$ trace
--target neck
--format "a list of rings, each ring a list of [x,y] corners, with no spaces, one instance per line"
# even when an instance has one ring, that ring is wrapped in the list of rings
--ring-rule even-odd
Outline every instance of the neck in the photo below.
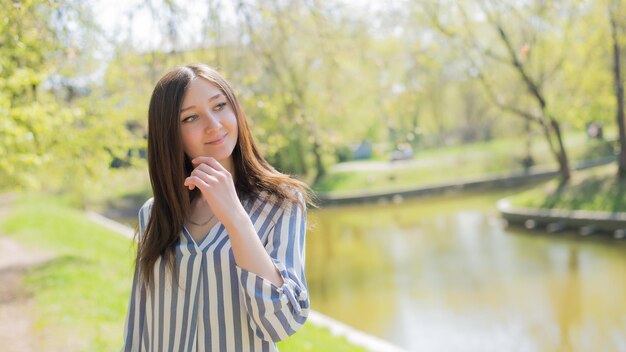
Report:
[[[210,219],[213,217],[213,213],[210,207],[200,193],[199,195],[192,200],[190,213],[188,215],[188,220],[197,225]]]

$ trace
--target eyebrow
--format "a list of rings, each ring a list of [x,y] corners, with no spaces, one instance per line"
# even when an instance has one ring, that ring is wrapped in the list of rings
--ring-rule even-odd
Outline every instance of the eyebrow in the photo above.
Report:
[[[209,98],[209,102],[210,102],[218,98],[223,95],[220,93],[219,93]],[[179,113],[181,113],[185,111],[190,109],[195,108],[195,105],[194,105],[181,109]]]

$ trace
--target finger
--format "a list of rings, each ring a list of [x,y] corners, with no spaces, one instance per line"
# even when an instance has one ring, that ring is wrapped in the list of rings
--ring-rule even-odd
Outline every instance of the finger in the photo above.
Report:
[[[208,185],[210,185],[218,183],[219,181],[217,177],[197,168],[192,171],[191,176],[195,176],[199,178],[205,183]]]
[[[227,170],[222,170],[224,171],[217,170],[213,167],[204,163],[203,163],[198,166],[194,169],[209,175],[215,177],[217,182],[225,182],[229,177],[230,179],[230,172],[229,174]],[[216,164],[220,165],[219,162],[215,161]]]
[[[202,156],[200,156],[193,159],[192,160],[192,164],[197,165],[201,164],[202,163],[206,163],[208,164],[210,159],[216,160],[212,157]]]
[[[195,185],[190,181],[189,177],[187,177],[184,182],[184,186],[188,187],[189,190],[193,190],[195,187]]]
[[[222,172],[229,174],[228,170],[225,169],[222,164],[218,162],[215,158],[209,158],[207,164],[216,170]]]
[[[209,187],[200,177],[193,175],[189,177],[185,181],[188,186],[195,187],[199,188],[201,190],[205,190],[209,188]]]
[[[200,163],[195,169],[210,175],[214,175],[218,172],[214,168],[209,165],[205,163]]]
[[[187,177],[184,183],[185,187],[186,186],[191,190],[195,189],[197,186],[199,189],[200,184],[198,184],[197,180],[193,178],[190,176],[191,177]],[[198,177],[197,179],[199,179]]]
[[[193,165],[206,164],[210,166],[216,170],[224,172],[228,172],[215,158],[211,157],[197,157],[192,160]]]

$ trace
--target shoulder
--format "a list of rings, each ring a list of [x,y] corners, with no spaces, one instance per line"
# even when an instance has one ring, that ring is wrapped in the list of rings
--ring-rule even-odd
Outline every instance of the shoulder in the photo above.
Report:
[[[306,212],[307,203],[305,197],[304,193],[299,189],[294,187],[287,187],[287,186],[283,188],[291,198],[285,199],[285,209],[290,209],[299,208],[302,212]]]
[[[153,203],[154,199],[150,198],[145,202],[144,203],[139,210],[138,215],[138,226],[139,234],[141,237],[141,235],[144,231],[150,218]]]
[[[294,187],[282,186],[281,189],[282,197],[275,193],[271,193],[267,191],[262,191],[255,196],[256,201],[266,204],[270,204],[281,209],[283,211],[291,211],[296,206],[300,207],[304,212],[306,209],[306,200],[302,191]]]
[[[282,219],[286,219],[297,216],[303,219],[302,215],[306,213],[306,203],[301,192],[292,188],[287,189],[283,188],[288,192],[287,196],[263,190],[249,198],[251,204],[250,208],[251,214],[255,214],[255,218],[261,217],[269,220],[273,226]]]
[[[281,199],[278,204],[280,209],[278,216],[278,218],[282,217],[286,219],[289,218],[289,219],[294,218],[298,221],[302,221],[306,219],[306,212],[307,204],[304,195],[301,190],[294,187],[283,186],[283,190],[285,194],[285,198]]]
[[[152,197],[147,200],[144,203],[141,207],[139,211],[139,216],[149,216],[149,215],[151,212],[152,207],[154,200],[154,198]]]

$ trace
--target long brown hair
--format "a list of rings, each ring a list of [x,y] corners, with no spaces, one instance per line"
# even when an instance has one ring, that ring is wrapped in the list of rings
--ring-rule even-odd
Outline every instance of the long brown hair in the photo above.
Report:
[[[205,79],[216,86],[226,97],[236,116],[238,127],[238,139],[232,154],[234,165],[235,188],[240,199],[257,195],[264,191],[274,196],[276,204],[282,204],[286,199],[301,204],[293,190],[302,194],[306,203],[313,205],[310,190],[306,184],[277,171],[264,159],[254,141],[243,111],[230,84],[215,70],[204,64],[193,64],[175,68],[164,75],[155,86],[149,106],[148,127],[148,160],[150,179],[154,197],[150,219],[140,240],[137,258],[137,263],[145,283],[149,284],[152,278],[153,268],[160,255],[167,262],[170,270],[174,267],[174,253],[176,244],[190,210],[191,201],[200,194],[198,190],[188,191],[183,185],[185,179],[194,169],[183,149],[180,128],[179,112],[189,83],[195,78]]]

